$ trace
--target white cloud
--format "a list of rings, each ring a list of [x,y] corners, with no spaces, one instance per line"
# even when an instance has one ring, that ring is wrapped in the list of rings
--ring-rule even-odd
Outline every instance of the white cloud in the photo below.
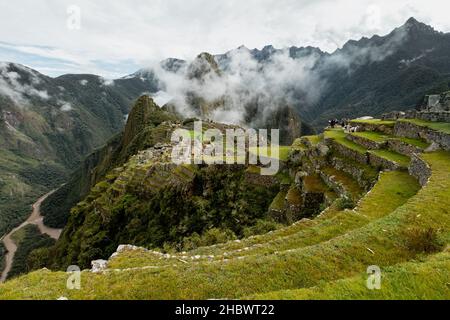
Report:
[[[229,0],[225,1],[199,0],[151,0],[110,1],[104,0],[91,1],[85,0],[19,0],[0,2],[0,39],[21,52],[51,59],[60,59],[68,63],[58,72],[74,71],[94,73],[106,76],[117,75],[114,65],[143,65],[169,57],[190,59],[200,52],[222,53],[243,44],[251,48],[272,44],[276,47],[313,45],[332,52],[350,38],[358,39],[363,36],[370,36],[374,33],[385,34],[406,21],[411,15],[444,31],[450,30],[448,15],[449,3],[439,0],[424,1],[420,0],[335,0]],[[81,10],[81,30],[71,30],[67,28],[67,9],[71,5],[77,5]]]
[[[20,74],[14,71],[11,71],[9,63],[0,63],[0,94],[4,95],[8,97],[18,105],[22,106],[28,102],[27,96],[32,96],[37,97],[43,100],[48,100],[49,98],[48,92],[45,90],[37,90],[34,86],[40,83],[40,79],[38,77],[34,72],[27,68],[19,65],[14,66],[20,68],[25,72],[29,74],[31,80],[30,84],[25,83],[21,83],[21,78]]]

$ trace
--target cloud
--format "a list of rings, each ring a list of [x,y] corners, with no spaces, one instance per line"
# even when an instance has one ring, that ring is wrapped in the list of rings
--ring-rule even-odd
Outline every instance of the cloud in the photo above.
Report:
[[[190,97],[200,97],[209,105],[219,104],[221,108],[210,108],[208,114],[200,114],[200,115],[223,123],[246,124],[246,114],[250,106],[258,108],[258,120],[263,120],[273,111],[280,107],[289,106],[295,107],[304,103],[312,104],[317,100],[324,86],[324,82],[314,68],[320,56],[316,53],[294,59],[290,57],[288,50],[282,51],[272,57],[269,61],[259,62],[245,49],[233,50],[228,55],[227,69],[217,74],[214,70],[204,73],[207,69],[200,58],[191,63],[189,67],[185,66],[176,72],[170,72],[158,65],[153,67],[154,72],[161,83],[164,91],[164,96],[171,97],[173,103],[180,113],[189,116],[199,116],[199,108],[192,108]],[[202,69],[202,77],[192,77],[191,73],[194,68]],[[160,92],[157,96],[163,96]],[[198,106],[198,102],[193,104]]]
[[[443,31],[450,30],[448,15],[449,3],[438,0],[423,1],[419,0],[363,0],[359,1],[343,0],[230,0],[226,1],[192,0],[188,2],[180,0],[157,0],[153,1],[139,0],[122,1],[54,0],[19,0],[15,1],[2,1],[0,5],[0,20],[2,24],[0,35],[4,45],[0,45],[0,59],[9,58],[13,61],[36,67],[53,75],[70,72],[99,74],[108,78],[119,77],[136,70],[141,66],[170,57],[189,59],[204,51],[215,53],[225,52],[242,44],[252,48],[261,48],[268,43],[277,47],[316,45],[330,52],[341,46],[349,39],[358,39],[363,36],[370,36],[374,33],[384,34],[403,23],[411,14]],[[81,11],[81,30],[67,29],[68,14],[66,9],[71,5],[77,5]]]
[[[23,67],[19,65],[15,65],[16,68],[20,68],[20,70],[27,73],[30,79],[30,83],[26,83],[22,81],[20,74],[16,72],[11,70],[11,65],[7,63],[0,63],[0,94],[6,96],[16,103],[17,105],[22,106],[28,102],[28,97],[36,97],[42,100],[49,100],[49,93],[45,90],[37,90],[34,86],[39,84],[40,80],[36,74],[31,70],[27,68]]]

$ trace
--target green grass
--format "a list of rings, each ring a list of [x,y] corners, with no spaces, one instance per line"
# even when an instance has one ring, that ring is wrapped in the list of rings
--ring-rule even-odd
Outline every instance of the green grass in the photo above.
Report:
[[[246,245],[247,250],[242,250],[243,247],[224,250],[217,250],[201,253],[205,255],[215,254],[214,259],[219,260],[225,258],[254,255],[269,254],[278,251],[296,249],[320,243],[326,241],[367,224],[373,220],[385,216],[403,204],[414,195],[420,187],[415,180],[405,172],[386,172],[381,175],[380,181],[370,193],[362,200],[354,211],[345,210],[313,221],[315,223],[307,228],[300,229],[294,233],[268,239],[264,242],[260,242],[255,245]],[[130,251],[119,255],[110,262],[110,268],[125,268],[133,266],[164,265],[181,264],[179,259],[190,260],[182,255],[176,255],[169,259],[160,259],[152,253]],[[377,208],[380,202],[385,202],[381,208]],[[392,195],[384,201],[387,193]],[[187,252],[187,257],[192,256]],[[211,259],[206,257],[203,259]]]
[[[275,210],[280,211],[284,209],[285,207],[285,200],[287,192],[285,191],[280,191],[276,196],[272,202],[269,208],[269,210]]]
[[[303,200],[300,191],[295,187],[291,187],[288,191],[286,197],[287,202],[291,205],[293,205],[300,206],[303,202]]]
[[[366,131],[362,132],[350,133],[350,135],[351,135],[364,138],[378,143],[382,143],[387,141],[387,140],[390,136],[382,134],[377,132],[369,131]]]
[[[434,122],[417,119],[402,119],[398,121],[400,121],[412,123],[416,125],[429,128],[436,131],[442,132],[448,134],[450,134],[450,123],[440,122]]]
[[[102,274],[82,273],[82,290],[69,290],[65,289],[67,274],[63,272],[38,271],[0,285],[0,299],[34,298],[55,299],[62,295],[72,299],[182,299],[241,298],[271,292],[312,288],[327,284],[332,285],[336,280],[355,279],[364,273],[368,265],[379,265],[383,270],[416,259],[424,254],[410,247],[410,238],[408,230],[433,228],[438,231],[440,241],[445,245],[450,241],[450,218],[448,209],[450,205],[450,152],[436,152],[422,155],[431,167],[433,173],[429,183],[412,197],[419,185],[404,172],[395,171],[383,173],[382,177],[391,177],[393,182],[381,185],[362,200],[356,211],[332,212],[330,218],[339,219],[327,224],[326,219],[319,222],[306,222],[284,230],[290,239],[280,239],[281,244],[267,248],[260,248],[265,254],[248,255],[241,259],[231,259],[223,261],[191,263],[163,268],[147,268]],[[399,291],[413,291],[415,284],[404,282],[402,286],[395,287],[392,293],[400,295]],[[439,288],[439,284],[427,282],[441,278],[421,277],[419,285]],[[441,268],[444,280],[449,278],[448,268]],[[283,232],[275,232],[271,235],[263,235],[263,240],[273,236],[281,236]],[[372,195],[377,197],[364,203]]]
[[[323,168],[322,171],[328,176],[334,176],[336,181],[343,185],[344,189],[351,195],[353,199],[358,199],[361,195],[363,192],[362,188],[359,185],[356,180],[355,180],[349,175],[332,167],[326,167],[328,168]]]
[[[362,146],[351,141],[347,139],[346,138],[346,133],[342,130],[328,130],[323,134],[325,134],[325,138],[332,139],[336,141],[338,143],[350,149],[359,152],[357,153],[365,154],[368,150]]]
[[[291,150],[291,146],[279,146],[279,150],[278,155],[277,157],[272,156],[272,148],[270,147],[253,147],[249,148],[249,152],[253,154],[261,156],[265,156],[277,159],[283,161],[287,161],[288,159],[289,153]]]
[[[381,125],[390,126],[394,126],[396,122],[395,121],[383,120],[377,119],[361,120],[356,119],[349,121],[354,124],[360,123],[365,124]]]
[[[296,138],[291,147],[292,149],[293,150],[298,151],[302,151],[307,149],[306,147],[301,140],[301,138]]]
[[[313,174],[315,175],[309,175],[303,178],[303,186],[304,190],[303,191],[310,193],[324,193],[328,191],[329,189],[323,181],[319,176],[318,174]]]
[[[320,142],[322,141],[322,137],[319,135],[313,135],[309,136],[304,136],[301,138],[306,138],[312,145],[316,145]]]
[[[405,143],[418,147],[422,149],[426,149],[429,145],[429,143],[419,139],[415,139],[403,137],[398,137],[394,139],[397,139]]]
[[[432,256],[426,259],[409,262],[389,267],[382,271],[381,278],[381,288],[373,290],[367,289],[367,273],[363,273],[357,276],[320,285],[312,288],[272,292],[249,297],[250,299],[267,300],[361,300],[450,300],[449,282],[450,258],[450,252],[446,251]]]
[[[378,156],[397,163],[398,164],[403,167],[408,167],[408,166],[410,162],[410,158],[406,156],[393,151],[382,149],[378,149],[380,150],[371,150],[370,153],[372,153]]]

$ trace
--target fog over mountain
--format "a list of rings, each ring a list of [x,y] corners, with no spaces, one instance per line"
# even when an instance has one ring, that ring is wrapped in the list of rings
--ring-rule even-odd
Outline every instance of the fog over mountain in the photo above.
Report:
[[[411,18],[402,26],[397,28],[387,35],[348,41],[343,47],[330,54],[313,47],[293,47],[282,49],[276,49],[272,46],[267,46],[260,50],[255,49],[251,50],[243,46],[223,54],[213,56],[221,72],[218,74],[212,67],[201,80],[188,76],[189,66],[200,62],[170,59],[137,72],[143,75],[150,75],[158,79],[158,89],[164,92],[165,102],[170,100],[181,113],[194,116],[198,111],[192,109],[187,100],[187,92],[192,92],[210,102],[226,97],[223,108],[212,111],[207,115],[210,119],[243,124],[248,123],[246,116],[247,106],[258,100],[258,117],[264,118],[280,105],[288,105],[294,108],[302,118],[312,122],[319,127],[330,117],[346,117],[371,113],[378,114],[395,109],[404,110],[415,106],[426,91],[447,86],[449,65],[444,60],[448,58],[449,36]]]

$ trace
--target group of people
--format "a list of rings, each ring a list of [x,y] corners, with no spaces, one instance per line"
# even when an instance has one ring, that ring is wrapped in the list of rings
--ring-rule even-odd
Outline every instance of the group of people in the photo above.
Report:
[[[359,126],[352,126],[348,119],[343,119],[339,121],[336,119],[328,120],[329,128],[334,128],[337,126],[339,126],[343,128],[345,132],[349,133],[352,132],[357,132],[361,129],[360,128]]]

